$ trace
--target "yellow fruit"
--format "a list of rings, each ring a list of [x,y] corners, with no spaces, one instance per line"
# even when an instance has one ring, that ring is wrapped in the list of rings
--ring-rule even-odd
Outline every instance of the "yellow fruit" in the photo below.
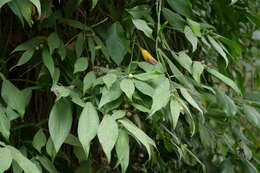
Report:
[[[157,62],[157,61],[148,51],[143,48],[139,48],[141,49],[141,53],[145,61],[151,64],[156,64]]]

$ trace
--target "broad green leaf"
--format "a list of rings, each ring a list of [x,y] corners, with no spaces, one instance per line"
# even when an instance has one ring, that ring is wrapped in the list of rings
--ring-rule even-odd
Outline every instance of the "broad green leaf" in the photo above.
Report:
[[[188,103],[200,112],[201,112],[202,115],[203,113],[203,111],[201,109],[189,93],[185,88],[180,88],[180,91],[182,95]]]
[[[113,101],[117,99],[121,96],[122,92],[120,88],[118,83],[116,83],[118,82],[114,83],[112,87],[109,89],[108,89],[105,87],[103,88],[102,95],[100,102],[98,107],[100,108],[106,104]]]
[[[108,160],[108,162],[110,162],[111,156],[111,152],[117,140],[118,136],[118,126],[115,120],[109,115],[105,115],[99,126],[97,134],[98,136],[99,141],[105,153]]]
[[[122,123],[122,124],[132,135],[134,137],[140,142],[144,145],[149,155],[149,160],[151,157],[151,146],[156,147],[155,142],[140,129],[134,124],[129,120],[127,119],[123,119],[118,121],[121,123]]]
[[[146,36],[152,39],[153,39],[152,33],[153,31],[148,25],[146,21],[144,20],[138,19],[134,19],[132,20],[134,24],[137,29],[143,31]]]
[[[53,161],[57,153],[55,149],[55,147],[51,138],[50,136],[49,138],[46,145],[46,151],[47,153],[51,158]]]
[[[211,68],[207,68],[206,70],[210,73],[216,77],[220,80],[224,82],[225,84],[229,86],[233,89],[238,93],[239,93],[241,92],[239,88],[237,86],[234,81],[233,81],[229,78],[225,76],[217,71]]]
[[[40,161],[41,164],[48,172],[53,173],[59,173],[56,169],[52,162],[46,157],[44,156],[37,156],[36,159]]]
[[[29,49],[25,51],[22,55],[18,61],[18,63],[14,66],[20,66],[28,62],[32,57],[35,51],[33,50],[35,49]]]
[[[73,71],[74,74],[80,72],[85,71],[88,67],[88,59],[85,57],[80,57],[82,58],[78,58],[75,63],[74,66],[74,73]]]
[[[94,9],[97,4],[99,0],[92,0],[92,9]]]
[[[69,145],[80,147],[82,147],[82,146],[78,138],[71,134],[69,134],[64,142],[65,143]]]
[[[103,80],[108,89],[110,89],[112,85],[116,82],[117,78],[116,74],[112,73],[110,73],[106,74],[103,78]]]
[[[116,143],[116,150],[118,161],[118,162],[121,166],[122,173],[125,173],[127,169],[129,162],[129,152],[130,154],[129,139],[128,134],[123,130],[120,129],[119,132],[118,139]]]
[[[221,173],[235,173],[234,167],[230,160],[226,159],[228,160],[224,160],[226,161],[222,162],[221,167]]]
[[[50,113],[48,124],[51,138],[54,144],[56,152],[57,150],[58,152],[60,148],[63,143],[67,137],[70,131],[72,123],[72,112],[70,102],[65,99],[60,99],[54,104]]]
[[[2,8],[2,6],[6,4],[12,0],[1,0],[0,3],[0,8]],[[1,171],[0,170],[0,172],[1,172]]]
[[[159,77],[163,77],[162,73],[154,72],[150,72],[146,73],[142,73],[135,75],[134,74],[134,78],[142,81],[147,81],[152,80]]]
[[[170,84],[168,79],[166,78],[165,78],[162,83],[161,82],[155,90],[152,98],[153,99],[153,103],[152,104],[150,116],[151,116],[157,111],[166,106],[170,98]]]
[[[20,10],[21,13],[23,17],[30,27],[32,26],[32,7],[33,7],[32,3],[29,2],[31,1],[25,0],[18,0],[20,1],[15,0],[17,1],[15,2]]]
[[[116,22],[117,23],[113,23],[108,29],[108,37],[106,41],[106,45],[108,52],[110,55],[113,61],[118,65],[120,65],[124,58],[128,50],[128,42],[125,36],[125,33],[123,28],[120,23]]]
[[[172,98],[170,101],[170,107],[172,119],[173,130],[174,129],[176,128],[180,113],[181,109],[180,111],[181,106],[177,99]]]
[[[151,111],[149,109],[143,106],[138,104],[132,103],[132,104],[134,107],[135,108],[140,111],[143,112],[148,113]]]
[[[20,115],[21,116],[23,116],[25,112],[26,102],[26,98],[24,94],[9,81],[5,79],[3,79],[2,87],[1,91],[1,95],[6,104],[12,108],[13,109],[17,111]]]
[[[52,55],[54,50],[60,47],[61,43],[61,41],[57,33],[55,32],[54,32],[50,34],[48,38],[48,44],[50,52],[51,56]]]
[[[2,135],[7,141],[9,140],[10,132],[10,121],[6,115],[5,111],[4,109],[0,107],[0,134],[2,134]]]
[[[239,1],[237,0],[231,0],[230,6],[231,5],[232,5],[236,3],[237,2]]]
[[[79,139],[82,145],[86,155],[86,158],[88,158],[90,146],[90,143],[94,138],[96,136],[99,124],[99,118],[96,109],[91,102],[87,102],[80,116],[79,120],[78,129],[78,133]]]
[[[204,65],[203,65],[198,61],[194,61],[192,65],[192,75],[195,81],[199,83],[200,83],[200,79],[201,75],[204,70]]]
[[[192,73],[192,61],[190,57],[184,52],[180,52],[178,57],[177,60],[181,65],[183,67],[190,73]]]
[[[197,37],[201,37],[201,33],[200,28],[201,30],[200,24],[188,18],[187,21],[188,25],[189,25],[193,32]]]
[[[93,85],[95,80],[96,80],[96,76],[94,72],[92,71],[91,71],[87,73],[83,80],[83,91],[84,95],[86,93],[88,89],[92,88]]]
[[[6,148],[8,148],[10,150],[13,160],[17,162],[18,165],[22,168],[25,173],[41,173],[40,171],[35,164],[26,158],[20,151],[15,148],[11,146],[7,146]]]
[[[173,27],[175,29],[181,32],[183,32],[186,22],[185,21],[179,14],[175,13],[170,10],[166,8],[163,8],[163,14],[167,21],[169,21],[169,22]]]
[[[39,152],[41,153],[41,151],[42,147],[46,145],[47,140],[45,135],[42,129],[40,129],[35,135],[33,139],[33,140],[32,144],[35,149]]]
[[[14,0],[10,0],[12,1],[9,1],[8,5],[9,7],[12,11],[19,19],[23,27],[24,27],[24,20],[20,9],[17,4]]]
[[[50,52],[46,49],[45,48],[42,52],[42,57],[43,63],[47,68],[50,73],[52,78],[54,77],[55,71],[55,67],[54,62],[51,55],[50,56]]]
[[[30,0],[32,4],[36,6],[38,13],[39,16],[41,16],[41,4],[40,0]]]
[[[226,63],[226,67],[227,66],[229,62],[226,54],[218,42],[210,36],[208,34],[208,38],[211,44],[215,49],[224,59]]]
[[[64,47],[63,43],[61,43],[60,47],[58,48],[58,53],[60,55],[62,61],[65,60],[67,54],[67,49]],[[62,41],[61,41],[62,42]]]
[[[154,89],[148,84],[144,82],[138,80],[134,80],[135,87],[141,92],[144,94],[149,96],[152,97],[154,93]]]
[[[194,15],[192,15],[193,13],[191,8],[187,1],[183,0],[167,0],[167,1],[171,8],[177,12],[178,13],[188,18],[190,18]]]
[[[76,54],[77,58],[81,58],[79,57],[81,56],[83,51],[84,41],[84,39],[85,41],[84,36],[82,32],[78,35],[76,42],[75,51],[76,49]]]
[[[192,51],[194,52],[197,48],[198,39],[197,38],[189,26],[187,26],[184,28],[184,32],[185,36],[189,41],[192,45]]]
[[[0,148],[0,173],[3,173],[10,168],[12,161],[12,156],[10,150],[6,148]]]
[[[115,110],[114,112],[113,110],[112,118],[116,119],[115,120],[123,118],[126,114],[126,110]]]
[[[108,61],[108,62],[112,62],[111,61],[109,58],[110,52],[109,54],[108,46],[107,48],[99,37],[95,36],[94,39],[95,43],[99,46],[101,46],[101,50],[103,54]]]
[[[60,99],[62,97],[68,97],[70,95],[71,91],[68,87],[60,86],[55,84],[55,85],[52,86],[51,91],[53,91],[57,97],[56,101],[57,100]]]
[[[249,161],[243,158],[241,160],[244,172],[249,173],[259,173],[259,172],[255,166]]]
[[[200,139],[205,149],[207,150],[215,145],[214,144],[212,141],[213,141],[213,140],[210,134],[208,129],[201,123],[199,123],[199,131]]]
[[[126,95],[129,99],[130,100],[132,101],[132,97],[134,93],[135,89],[135,86],[133,80],[129,79],[123,79],[120,83],[120,87],[121,89]]]
[[[92,31],[92,29],[86,25],[77,20],[75,20],[62,18],[59,20],[62,24],[63,23],[74,28],[75,28],[85,31]]]
[[[256,127],[260,128],[260,114],[254,107],[247,105],[243,105],[243,109],[245,114],[245,116],[251,124],[255,126]]]
[[[233,100],[222,92],[217,91],[216,94],[217,92],[217,99],[218,105],[221,109],[222,110],[224,111],[227,116],[235,116],[238,110],[237,106],[234,104]]]
[[[12,52],[12,53],[20,51],[24,51],[34,48],[40,44],[45,42],[45,40],[40,38],[34,38],[32,39],[27,41],[23,43],[22,43],[15,48]]]
[[[94,67],[95,56],[96,58],[96,53],[94,41],[92,38],[88,38],[88,47],[90,51],[91,55],[91,62]],[[102,50],[102,47],[101,48]]]

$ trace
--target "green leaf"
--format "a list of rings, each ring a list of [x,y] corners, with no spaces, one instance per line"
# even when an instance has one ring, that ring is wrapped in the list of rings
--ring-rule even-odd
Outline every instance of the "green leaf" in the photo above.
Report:
[[[117,79],[117,75],[113,73],[110,73],[106,74],[103,78],[103,80],[108,89],[110,89],[112,85],[116,82]]]
[[[61,99],[57,101],[52,108],[49,119],[48,124],[51,138],[54,144],[56,152],[57,150],[58,152],[60,148],[63,143],[67,137],[70,131],[72,123],[72,112],[70,102],[65,99]]]
[[[94,72],[92,71],[91,71],[87,73],[83,80],[83,91],[84,95],[86,93],[88,89],[92,88],[93,85],[96,80],[96,76]]]
[[[171,8],[177,12],[178,13],[188,18],[192,18],[193,15],[192,10],[190,6],[187,2],[188,1],[182,0],[167,0],[167,1]]]
[[[28,62],[32,57],[35,51],[33,50],[35,49],[29,49],[25,51],[22,55],[18,61],[18,62],[14,67],[23,65],[24,64]]]
[[[3,173],[10,168],[12,161],[12,156],[10,150],[6,148],[0,148],[0,173]]]
[[[259,172],[255,166],[249,161],[243,158],[241,160],[244,172],[249,173],[259,173]]]
[[[75,63],[74,66],[74,73],[73,71],[74,74],[80,72],[85,71],[88,67],[88,59],[85,57],[81,57],[83,58],[78,58]]]
[[[126,114],[126,110],[115,110],[114,112],[113,110],[112,118],[116,119],[115,120],[123,118]]]
[[[118,163],[120,163],[121,167],[122,173],[125,173],[127,169],[129,162],[129,156],[130,150],[129,143],[129,139],[128,135],[125,131],[120,129],[119,132],[118,139],[116,143],[116,151],[118,159]]]
[[[13,160],[17,162],[19,166],[23,169],[25,173],[41,173],[40,171],[35,164],[26,158],[20,151],[15,148],[11,146],[7,146],[6,148],[8,148],[10,150]]]
[[[120,65],[124,58],[128,50],[128,42],[124,34],[125,33],[120,23],[116,22],[117,23],[113,23],[108,29],[108,37],[106,41],[106,45],[108,52],[110,55],[113,61],[118,65]]]
[[[253,107],[248,105],[243,105],[243,109],[245,114],[245,116],[251,124],[255,126],[256,127],[260,128],[260,115],[258,111]]]
[[[41,16],[41,4],[40,0],[30,0],[32,3],[33,4],[36,6],[38,13],[39,16]]]
[[[162,73],[154,72],[150,72],[146,73],[142,73],[135,75],[134,74],[134,78],[142,81],[147,81],[155,79],[159,77],[163,77]]]
[[[85,41],[84,36],[82,32],[78,35],[76,42],[75,50],[76,48],[76,55],[78,59],[81,55],[82,55],[84,43],[84,39]]]
[[[6,4],[12,0],[3,0],[1,1],[0,2],[0,8],[2,8],[2,6]],[[1,171],[0,170],[0,172],[1,172]]]
[[[113,101],[117,99],[121,96],[122,92],[119,86],[118,82],[114,83],[112,87],[109,89],[108,89],[105,87],[103,88],[102,95],[100,102],[98,107],[100,108],[106,104]]]
[[[1,91],[1,95],[6,104],[11,107],[11,108],[15,110],[22,116],[23,116],[25,112],[26,102],[26,98],[24,94],[18,89],[9,81],[5,79],[3,79],[2,87]]]
[[[0,132],[4,138],[8,141],[9,140],[10,132],[10,121],[6,115],[5,110],[4,112],[3,108],[0,107]]]
[[[24,51],[34,48],[40,44],[45,42],[45,40],[40,38],[36,38],[29,40],[23,43],[22,43],[15,48],[12,52],[12,53],[20,51]]]
[[[188,18],[187,21],[188,25],[189,25],[193,32],[197,37],[201,37],[201,30],[200,32],[201,29],[200,24]]]
[[[50,52],[46,49],[45,48],[42,52],[42,57],[43,63],[47,68],[50,73],[52,78],[54,77],[55,71],[55,67],[54,62],[50,54]]]
[[[194,61],[192,65],[192,75],[195,81],[199,83],[200,83],[200,79],[201,75],[204,70],[204,65],[203,65],[198,61]]]
[[[201,112],[202,115],[203,113],[203,111],[201,109],[189,93],[185,88],[180,88],[180,91],[182,95],[189,104],[190,102],[191,107],[192,106],[200,112]]]
[[[92,0],[92,9],[94,9],[97,4],[99,0]]]
[[[129,99],[130,100],[132,101],[132,97],[134,93],[135,89],[135,87],[134,82],[130,79],[123,79],[120,83],[120,87],[121,89],[126,95]]]
[[[138,80],[134,80],[135,87],[141,92],[144,94],[149,96],[152,97],[154,93],[154,89],[148,84],[144,82]]]
[[[175,129],[177,125],[178,120],[180,115],[180,110],[181,106],[177,99],[172,98],[170,101],[170,108],[171,112],[172,120],[173,129]]]
[[[201,123],[199,123],[199,131],[200,139],[205,149],[207,149],[207,150],[214,146],[214,143],[212,142],[213,140],[210,134],[208,129]]]
[[[170,10],[166,8],[163,8],[163,14],[167,21],[169,21],[169,22],[172,26],[175,29],[181,32],[183,32],[185,25],[186,22],[185,21],[179,14],[175,13]]]
[[[51,158],[53,161],[55,157],[57,152],[56,153],[55,147],[51,138],[50,136],[49,138],[46,145],[46,151],[47,153]]]
[[[197,38],[189,26],[187,26],[184,28],[184,32],[185,36],[189,41],[192,45],[192,51],[194,52],[197,48],[198,39]]]
[[[46,145],[47,140],[45,135],[42,129],[40,129],[35,135],[33,139],[33,140],[32,144],[35,149],[39,152],[41,153],[41,151],[42,147]]]
[[[223,163],[222,161],[221,168],[221,173],[235,173],[234,167],[229,159],[225,160]]]
[[[87,102],[80,116],[79,120],[78,129],[78,133],[79,139],[82,145],[86,155],[86,158],[88,158],[90,146],[90,143],[94,138],[96,136],[99,124],[99,118],[96,109],[91,102]]]
[[[91,55],[91,62],[94,67],[95,56],[96,58],[96,53],[94,41],[92,38],[88,38],[88,47],[90,51]]]
[[[192,73],[192,61],[190,57],[184,52],[180,52],[178,58],[175,59],[179,62],[181,66],[185,68],[189,73]]]
[[[52,55],[54,50],[60,47],[61,43],[61,41],[57,33],[55,32],[54,32],[50,34],[48,38],[48,44],[50,52],[51,56]]]
[[[110,115],[106,115],[101,122],[97,133],[99,141],[100,142],[104,152],[105,152],[106,156],[108,160],[108,162],[110,162],[111,156],[111,152],[117,140],[118,136],[118,126],[116,122]]]
[[[211,68],[207,68],[206,70],[213,75],[222,81],[227,85],[231,87],[233,89],[238,93],[242,92],[240,90],[234,82],[235,81],[233,81],[229,78],[225,76],[217,71]]]
[[[227,116],[235,116],[238,110],[236,105],[234,104],[233,100],[223,93],[219,91],[217,91],[217,96],[216,94],[217,98],[218,106],[224,111]]]
[[[151,146],[156,147],[156,146],[153,140],[148,136],[140,129],[134,124],[129,120],[127,119],[121,119],[123,120],[118,120],[132,135],[133,136],[140,142],[145,146],[149,156],[149,160],[151,157]]]
[[[40,161],[41,165],[43,165],[43,166],[48,172],[53,173],[59,173],[56,169],[52,162],[46,157],[44,156],[37,156],[36,159]]]
[[[214,40],[211,36],[208,35],[208,38],[211,44],[215,49],[224,59],[226,63],[226,67],[227,66],[229,62],[226,54],[218,42]]]
[[[23,17],[31,28],[32,24],[32,9],[33,5],[29,2],[31,1],[25,0],[20,0],[15,2],[20,10],[21,13]]]
[[[155,90],[152,98],[153,99],[153,103],[152,104],[150,116],[151,116],[157,111],[166,106],[170,98],[170,84],[168,79],[166,77],[159,85]]]
[[[143,31],[146,36],[152,39],[153,39],[152,33],[153,31],[148,25],[146,21],[144,20],[138,19],[134,19],[132,20],[134,24],[137,29]]]

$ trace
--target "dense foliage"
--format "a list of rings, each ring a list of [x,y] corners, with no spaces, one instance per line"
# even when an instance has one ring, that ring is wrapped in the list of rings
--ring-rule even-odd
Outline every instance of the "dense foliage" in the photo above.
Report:
[[[95,0],[89,1],[75,0],[0,0],[0,49],[1,87],[0,110],[0,172],[28,173],[115,172],[149,172],[164,173],[168,172],[249,173],[258,173],[260,169],[260,139],[259,135],[260,123],[260,10],[260,2],[256,0],[119,0]]]

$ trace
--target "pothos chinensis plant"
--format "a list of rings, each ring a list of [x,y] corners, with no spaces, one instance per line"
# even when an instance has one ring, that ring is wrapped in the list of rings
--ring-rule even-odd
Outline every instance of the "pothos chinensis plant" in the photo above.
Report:
[[[259,32],[259,2],[238,0],[198,1],[189,0],[101,1],[3,0],[0,3],[1,88],[0,127],[0,172],[28,173],[55,172],[166,172],[255,173],[259,172],[260,157],[259,152],[260,140],[258,134],[260,126],[259,103]]]

